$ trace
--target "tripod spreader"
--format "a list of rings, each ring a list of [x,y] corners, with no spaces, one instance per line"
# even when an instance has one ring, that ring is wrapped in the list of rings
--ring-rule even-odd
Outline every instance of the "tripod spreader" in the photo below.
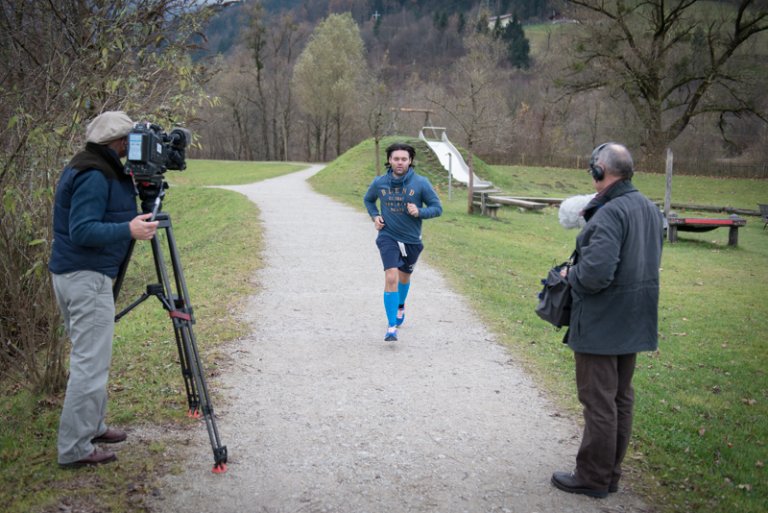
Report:
[[[140,304],[150,297],[153,296],[157,297],[160,301],[164,303],[165,299],[162,285],[158,284],[151,284],[146,286],[146,291],[140,297],[125,308],[115,316],[115,322],[117,322],[124,316]],[[167,306],[165,309],[168,310]]]
[[[115,316],[115,322],[151,296],[156,296],[170,316],[172,322],[188,401],[188,416],[196,418],[201,418],[205,421],[214,456],[213,473],[226,472],[227,448],[221,444],[202,364],[192,327],[195,322],[187,288],[173,233],[170,216],[162,212],[157,212],[155,220],[159,221],[158,228],[165,231],[172,268],[174,289],[165,263],[163,253],[157,235],[151,239],[151,243],[157,277],[160,283],[147,285],[146,290],[140,297]],[[121,268],[112,293],[116,301],[133,248],[133,244]]]

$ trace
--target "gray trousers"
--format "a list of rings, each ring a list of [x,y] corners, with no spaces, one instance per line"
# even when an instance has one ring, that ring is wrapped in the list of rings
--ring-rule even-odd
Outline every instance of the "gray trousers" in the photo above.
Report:
[[[584,430],[581,444],[576,459],[576,474],[580,482],[592,488],[606,491],[610,485],[617,485],[621,477],[621,465],[627,450],[631,434],[633,417],[634,392],[632,382],[636,361],[636,354],[610,356],[575,353],[576,371],[576,380],[579,400],[583,406]]]
[[[64,320],[64,326],[72,344],[70,359],[70,370],[66,393],[60,420],[58,436],[58,462],[62,464],[75,462],[91,454],[94,449],[91,439],[104,433],[107,429],[105,422],[107,399],[107,384],[111,359],[115,309],[112,291],[112,281],[107,275],[91,271],[79,271],[60,275],[51,274],[56,298]]]

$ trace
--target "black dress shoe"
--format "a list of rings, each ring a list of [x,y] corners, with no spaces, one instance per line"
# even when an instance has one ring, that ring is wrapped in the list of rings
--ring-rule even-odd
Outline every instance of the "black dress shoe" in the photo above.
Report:
[[[94,451],[88,456],[77,461],[63,464],[59,464],[61,468],[70,469],[80,468],[86,466],[92,466],[109,463],[109,462],[116,461],[117,458],[114,452],[104,450],[94,449]]]
[[[106,432],[101,435],[96,437],[91,440],[92,443],[118,443],[126,440],[127,436],[127,432],[114,428],[108,428]]]
[[[572,472],[563,472],[559,471],[552,474],[551,483],[557,488],[563,491],[570,493],[586,495],[591,497],[600,498],[605,498],[608,494],[608,490],[601,490],[588,487],[579,482],[578,480]]]

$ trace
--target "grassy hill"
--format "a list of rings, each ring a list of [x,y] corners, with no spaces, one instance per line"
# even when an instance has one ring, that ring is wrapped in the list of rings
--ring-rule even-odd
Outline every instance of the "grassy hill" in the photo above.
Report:
[[[337,189],[344,200],[350,203],[362,203],[362,198],[372,180],[376,175],[374,141],[369,139],[350,149],[332,163],[335,173],[322,173],[312,178],[312,182],[321,185],[325,189]],[[381,164],[381,175],[385,172],[386,159],[384,151],[387,146],[395,142],[403,142],[411,145],[417,150],[414,164],[419,173],[427,176],[438,191],[447,191],[448,183],[447,173],[439,162],[438,158],[430,149],[425,142],[417,138],[401,136],[390,136],[382,139],[380,143]],[[482,164],[484,171],[489,166]]]

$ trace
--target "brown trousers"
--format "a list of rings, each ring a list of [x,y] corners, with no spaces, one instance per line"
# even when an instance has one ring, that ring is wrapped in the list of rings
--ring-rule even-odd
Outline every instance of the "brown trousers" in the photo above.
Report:
[[[636,362],[636,354],[618,355],[598,355],[575,353],[576,379],[579,400],[583,406],[584,430],[581,445],[576,458],[576,476],[583,485],[596,489],[607,490],[610,485],[617,485],[621,476],[621,465],[627,450],[631,434],[633,414],[634,392],[631,384]]]

